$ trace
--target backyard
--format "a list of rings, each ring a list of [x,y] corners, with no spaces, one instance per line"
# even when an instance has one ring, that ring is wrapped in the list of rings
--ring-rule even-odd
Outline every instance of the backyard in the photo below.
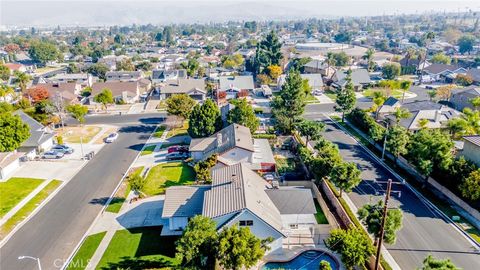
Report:
[[[275,155],[274,158],[276,162],[277,171],[281,174],[287,172],[292,172],[296,170],[296,163],[294,158],[287,158],[281,155]]]
[[[142,191],[149,196],[157,195],[165,193],[165,189],[170,186],[185,185],[189,185],[194,183],[195,179],[195,173],[193,168],[182,162],[166,162],[151,168],[146,178],[146,182],[145,186]]]
[[[18,204],[21,201],[44,181],[43,179],[25,178],[11,178],[5,182],[0,182],[0,218],[2,217]],[[5,195],[8,194],[8,196]]]
[[[158,269],[164,267],[173,267],[178,265],[179,263],[175,256],[175,241],[179,238],[171,236],[168,237],[160,236],[162,226],[155,226],[153,227],[132,228],[134,229],[116,231],[113,237],[101,259],[96,269]]]
[[[328,221],[317,200],[314,200],[314,202],[316,210],[315,217],[318,225],[319,224],[328,224]]]

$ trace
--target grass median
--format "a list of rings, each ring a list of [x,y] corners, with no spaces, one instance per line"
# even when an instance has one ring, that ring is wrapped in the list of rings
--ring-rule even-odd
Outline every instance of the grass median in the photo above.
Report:
[[[45,199],[59,187],[62,181],[57,180],[53,180],[48,184],[37,194],[21,208],[9,219],[0,227],[0,239],[4,239],[16,226],[30,215]]]
[[[120,187],[115,194],[110,203],[105,210],[105,211],[114,213],[118,213],[120,210],[127,197],[131,190],[130,186],[128,183],[128,178],[133,175],[138,175],[142,172],[144,167],[142,166],[140,167],[133,168],[128,177],[126,177]]]
[[[101,232],[96,234],[90,235],[87,237],[85,239],[79,250],[78,250],[66,269],[71,270],[82,270],[87,268],[91,259],[104,237],[107,232]]]

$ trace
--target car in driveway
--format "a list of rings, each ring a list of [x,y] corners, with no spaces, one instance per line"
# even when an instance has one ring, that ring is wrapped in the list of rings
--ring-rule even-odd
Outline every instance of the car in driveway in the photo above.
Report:
[[[188,153],[174,152],[175,153],[170,153],[166,155],[166,160],[183,160],[189,157]]]
[[[43,152],[42,158],[45,159],[59,159],[63,157],[64,155],[64,153],[62,152],[52,151],[48,151],[44,153]]]
[[[74,149],[66,145],[58,144],[59,145],[54,145],[51,149],[52,151],[59,152],[66,154],[72,154],[74,151]]]
[[[119,135],[117,134],[119,133],[112,133],[110,134],[105,138],[105,142],[108,143],[112,143],[116,140],[117,140]]]
[[[186,146],[175,145],[177,146],[172,146],[167,149],[167,152],[170,153],[174,153],[178,152],[183,153],[187,153],[188,151],[188,147]]]

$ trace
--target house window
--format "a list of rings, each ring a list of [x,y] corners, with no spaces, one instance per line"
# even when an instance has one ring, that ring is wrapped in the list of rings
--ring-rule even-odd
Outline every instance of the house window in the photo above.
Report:
[[[290,229],[298,229],[298,224],[289,224]]]
[[[253,220],[240,220],[239,222],[239,226],[253,226]]]

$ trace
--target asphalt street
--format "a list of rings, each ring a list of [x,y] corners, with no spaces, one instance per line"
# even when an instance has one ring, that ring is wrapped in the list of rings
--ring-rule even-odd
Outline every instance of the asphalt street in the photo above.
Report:
[[[401,207],[404,216],[403,227],[397,234],[397,242],[393,245],[385,245],[390,253],[402,269],[416,269],[421,266],[423,259],[430,254],[438,258],[450,258],[455,265],[465,270],[471,270],[480,269],[480,254],[476,253],[473,245],[468,241],[434,210],[428,206],[417,196],[370,156],[356,141],[341,130],[327,118],[316,118],[327,123],[324,137],[338,145],[342,156],[344,160],[356,163],[362,171],[361,176],[363,180],[359,186],[349,193],[349,197],[358,208],[368,203],[375,203],[384,197],[387,179],[393,179],[392,192],[392,198],[388,207]]]
[[[43,269],[60,269],[65,261],[79,242],[101,210],[106,201],[113,191],[149,136],[161,119],[158,114],[149,115],[144,114],[140,115],[108,116],[99,116],[87,117],[87,124],[116,124],[120,126],[118,139],[114,143],[107,145],[72,179],[35,215],[23,226],[18,230],[0,250],[0,270],[22,270],[37,269],[36,261],[27,259],[17,260],[19,256],[26,255],[40,258]]]

